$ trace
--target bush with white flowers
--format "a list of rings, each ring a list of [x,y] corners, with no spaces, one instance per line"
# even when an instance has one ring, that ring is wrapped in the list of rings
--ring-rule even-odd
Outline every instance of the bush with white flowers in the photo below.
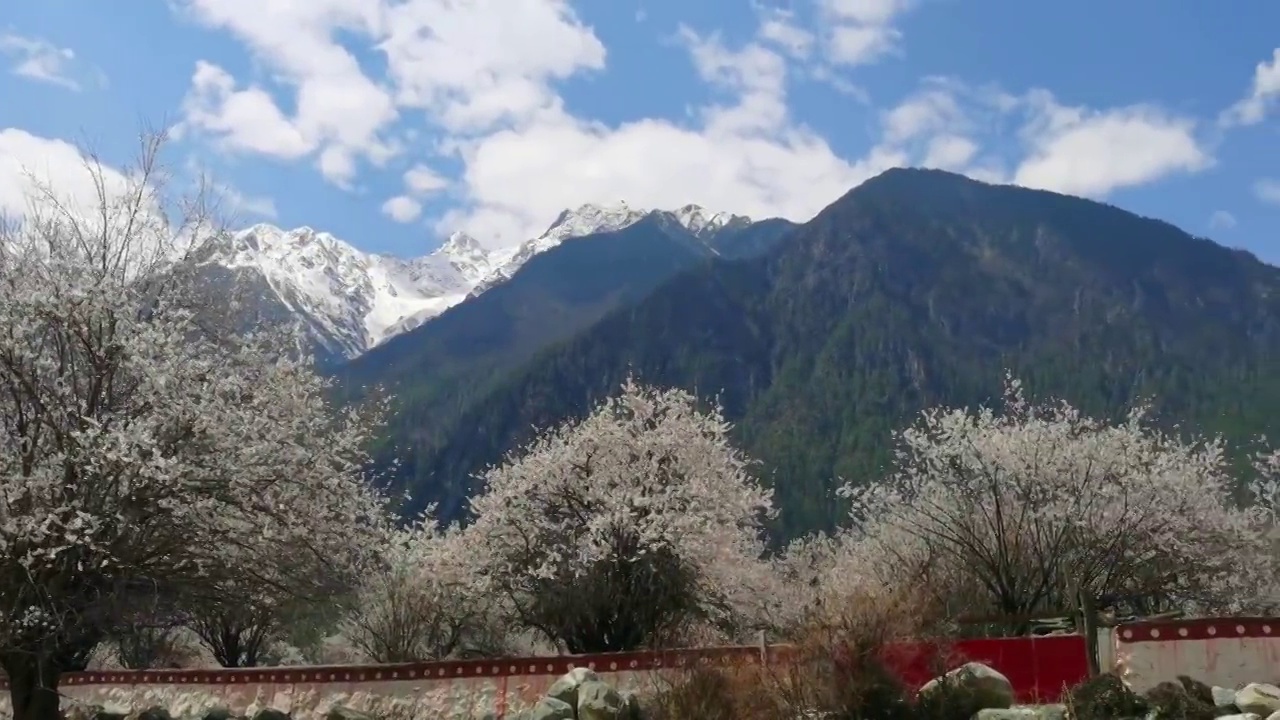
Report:
[[[211,324],[203,303],[190,290],[182,259],[189,228],[167,222],[165,199],[158,193],[157,144],[148,144],[139,167],[117,179],[92,162],[85,169],[101,192],[89,211],[46,187],[23,218],[0,229],[0,664],[7,673],[17,720],[51,720],[56,716],[58,675],[105,637],[122,615],[148,602],[190,608],[234,583],[272,588],[282,596],[320,591],[363,565],[365,551],[385,524],[384,504],[365,479],[365,446],[377,421],[376,413],[334,409],[326,398],[328,386],[306,358],[285,356],[289,335],[266,332],[238,335]]]
[[[470,501],[475,520],[463,531],[472,570],[486,591],[501,599],[513,626],[534,630],[571,652],[600,652],[688,642],[694,627],[731,635],[757,622],[758,580],[767,569],[762,562],[762,522],[773,513],[770,493],[749,472],[749,460],[728,441],[730,426],[718,408],[704,408],[687,391],[650,389],[629,378],[620,393],[600,403],[588,417],[551,428],[519,452],[482,475],[483,489]]]

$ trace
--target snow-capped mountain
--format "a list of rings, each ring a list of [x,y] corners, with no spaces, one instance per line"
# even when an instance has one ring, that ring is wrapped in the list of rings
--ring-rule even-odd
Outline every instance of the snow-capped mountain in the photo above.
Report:
[[[699,206],[690,204],[675,211],[658,211],[633,208],[624,201],[614,206],[583,205],[574,210],[564,210],[545,232],[496,256],[494,270],[472,293],[480,292],[509,278],[530,258],[557,246],[566,239],[622,229],[652,214],[657,214],[661,220],[674,223],[690,231],[694,236],[704,240],[714,233],[729,227],[745,226],[752,221],[747,217],[725,213],[712,213]]]
[[[490,250],[465,233],[454,233],[432,253],[411,260],[367,253],[330,234],[305,227],[288,230],[262,223],[208,242],[196,260],[211,272],[229,273],[233,283],[253,286],[260,302],[276,306],[275,310],[301,318],[320,348],[336,356],[351,358],[395,335],[413,329],[463,300],[509,279],[530,257],[555,247],[566,239],[622,229],[655,212],[661,220],[679,224],[697,237],[705,237],[727,227],[749,224],[749,218],[722,213],[712,213],[692,204],[675,211],[642,211],[623,203],[607,207],[588,204],[562,213],[543,234],[512,247]]]

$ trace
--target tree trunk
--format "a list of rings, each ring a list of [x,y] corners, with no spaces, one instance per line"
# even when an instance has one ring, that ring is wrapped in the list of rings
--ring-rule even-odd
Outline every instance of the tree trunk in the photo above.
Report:
[[[60,672],[51,658],[43,654],[9,651],[1,661],[9,681],[13,720],[59,720],[59,702],[58,683]]]

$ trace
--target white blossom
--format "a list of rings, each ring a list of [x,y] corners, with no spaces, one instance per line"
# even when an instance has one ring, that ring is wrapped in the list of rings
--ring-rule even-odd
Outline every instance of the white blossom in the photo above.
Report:
[[[469,552],[482,582],[509,602],[516,622],[541,632],[574,651],[613,649],[664,642],[657,634],[676,632],[694,617],[717,627],[739,626],[757,603],[754,579],[761,574],[762,522],[773,514],[770,493],[750,475],[748,459],[728,442],[729,425],[718,408],[700,409],[697,399],[684,391],[651,389],[629,379],[619,394],[604,401],[586,418],[549,429],[522,451],[482,475],[484,488],[470,503],[476,519],[466,530]]]
[[[263,330],[240,337],[211,322],[218,313],[189,286],[192,277],[180,260],[186,223],[158,223],[152,156],[131,177],[136,187],[102,197],[97,215],[85,216],[58,203],[52,188],[21,222],[7,225],[0,235],[0,644],[0,660],[14,683],[54,684],[63,655],[99,641],[119,615],[141,601],[200,602],[236,583],[264,585],[286,595],[317,592],[315,566],[321,563],[335,576],[350,575],[364,560],[368,543],[385,521],[384,503],[367,482],[365,446],[378,419],[376,411],[338,410],[327,401],[328,383],[315,373],[308,358],[281,354],[283,333]],[[48,716],[49,708],[26,704],[16,715]],[[46,618],[36,629],[29,619]]]
[[[1124,421],[1114,424],[1086,416],[1068,404],[1034,405],[1026,400],[1016,379],[1008,379],[1003,410],[929,409],[916,425],[902,432],[897,469],[887,483],[845,488],[854,501],[856,529],[844,538],[861,555],[887,559],[878,572],[915,570],[949,593],[967,580],[969,594],[988,610],[1015,613],[1072,607],[1078,590],[1103,603],[1118,600],[1165,606],[1231,609],[1255,604],[1274,575],[1276,557],[1263,551],[1262,514],[1257,506],[1241,507],[1232,495],[1237,483],[1230,473],[1221,439],[1187,440],[1151,426],[1145,406],[1136,406]]]
[[[496,619],[496,603],[484,590],[467,556],[468,551],[458,527],[438,528],[430,508],[418,521],[407,527],[390,532],[380,547],[378,560],[367,569],[351,611],[344,624],[344,637],[370,660],[386,663],[417,661],[483,654],[501,654],[503,636]]]

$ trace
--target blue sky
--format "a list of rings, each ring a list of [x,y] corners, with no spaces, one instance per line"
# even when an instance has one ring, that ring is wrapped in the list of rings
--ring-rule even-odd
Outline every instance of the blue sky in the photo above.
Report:
[[[234,222],[320,227],[366,250],[405,255],[425,254],[449,231],[465,230],[491,246],[517,242],[541,231],[564,207],[624,200],[639,207],[673,207],[692,202],[717,210],[803,220],[868,176],[897,165],[938,166],[996,182],[1013,182],[1102,199],[1280,263],[1280,2],[1233,0],[1228,13],[1214,3],[1143,0],[1050,3],[998,0],[783,0],[679,2],[670,0],[156,0],[127,3],[44,0],[3,5],[0,24],[0,209],[20,211],[24,167],[76,191],[76,146],[93,148],[112,167],[129,161],[142,122],[173,128],[167,159],[180,181],[202,170],[215,180]]]

